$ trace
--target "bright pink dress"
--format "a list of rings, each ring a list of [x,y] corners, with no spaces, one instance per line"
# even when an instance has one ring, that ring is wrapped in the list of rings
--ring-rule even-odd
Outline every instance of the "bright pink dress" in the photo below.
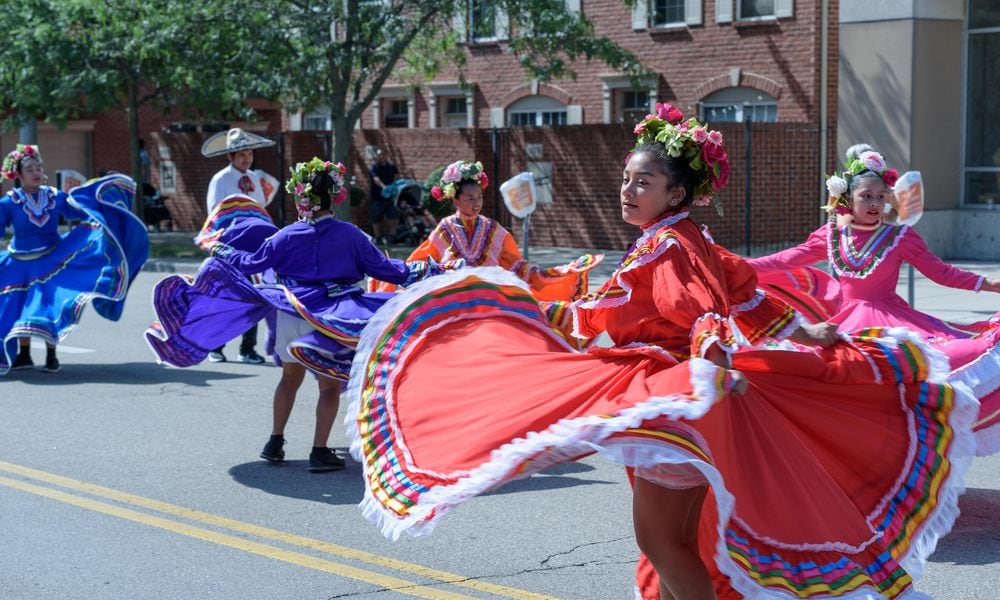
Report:
[[[904,598],[939,536],[951,527],[962,473],[974,450],[969,428],[978,406],[967,389],[932,383],[948,376],[944,358],[906,331],[899,336],[875,330],[819,351],[746,350],[732,354],[734,364],[750,381],[748,394],[732,398],[727,392],[727,372],[700,357],[715,343],[730,352],[753,341],[786,336],[795,316],[788,306],[757,292],[756,274],[743,260],[708,241],[683,211],[649,224],[604,286],[570,305],[576,332],[586,338],[606,330],[615,346],[576,351],[550,323],[526,282],[499,268],[463,269],[416,284],[388,301],[362,332],[350,379],[348,432],[353,456],[363,464],[366,493],[361,505],[365,516],[390,537],[426,534],[454,507],[507,482],[596,452],[633,470],[635,476],[669,487],[711,486],[699,529],[701,553],[715,580],[719,598]],[[636,582],[642,599],[657,597],[656,577],[647,560],[640,560]]]
[[[979,291],[984,277],[945,263],[932,252],[918,233],[910,227],[884,224],[872,231],[857,230],[848,226],[838,228],[831,223],[819,228],[801,245],[767,256],[747,260],[758,273],[761,286],[771,294],[787,301],[797,308],[804,317],[813,322],[825,320],[838,324],[838,331],[856,333],[871,327],[905,327],[921,335],[923,339],[947,355],[952,371],[950,381],[967,384],[982,404],[975,427],[978,455],[989,455],[1000,450],[1000,312],[987,320],[964,324],[945,321],[914,309],[896,292],[901,266],[907,261],[932,281],[951,288]],[[829,262],[839,281],[824,272],[809,266],[824,260]]]

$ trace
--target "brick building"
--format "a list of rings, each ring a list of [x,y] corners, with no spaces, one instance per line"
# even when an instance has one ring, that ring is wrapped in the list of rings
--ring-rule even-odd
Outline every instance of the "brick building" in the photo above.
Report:
[[[370,146],[386,147],[404,175],[423,180],[435,168],[458,158],[478,157],[496,183],[520,171],[531,170],[542,177],[552,201],[533,216],[532,238],[534,242],[599,247],[626,246],[635,235],[607,206],[616,202],[620,165],[633,140],[630,127],[658,102],[669,102],[723,130],[733,158],[733,185],[723,194],[729,208],[723,217],[707,214],[713,230],[731,245],[742,244],[751,231],[765,233],[775,220],[764,206],[743,205],[755,196],[779,203],[796,227],[764,236],[766,244],[800,240],[817,222],[822,172],[831,170],[836,153],[838,0],[641,0],[631,9],[619,0],[567,0],[567,6],[591,19],[596,31],[635,53],[649,73],[638,85],[599,62],[576,62],[577,79],[543,83],[527,79],[503,40],[510,22],[491,9],[491,0],[470,0],[468,14],[453,24],[466,38],[465,84],[460,86],[458,72],[445,70],[435,80],[415,88],[388,83],[359,123],[351,166],[360,185],[367,186],[365,149]],[[212,173],[225,164],[223,159],[202,160],[197,150],[210,131],[171,131],[166,117],[146,111],[140,115],[157,185],[169,184],[169,206],[181,227],[196,228],[204,217],[203,194]],[[327,108],[287,115],[261,105],[263,121],[251,127],[281,140],[280,146],[257,153],[260,166],[277,175],[290,164],[326,152]],[[128,170],[125,120],[122,114],[108,114],[77,124],[82,152],[72,152],[65,164],[90,176],[100,170]],[[61,166],[51,148],[62,145],[40,127],[39,136],[50,170]],[[355,221],[365,225],[365,210],[355,210]],[[773,167],[775,155],[784,155],[781,170]],[[510,222],[498,206],[494,214]],[[14,142],[6,137],[0,141],[5,148]],[[738,123],[753,120],[752,130]]]

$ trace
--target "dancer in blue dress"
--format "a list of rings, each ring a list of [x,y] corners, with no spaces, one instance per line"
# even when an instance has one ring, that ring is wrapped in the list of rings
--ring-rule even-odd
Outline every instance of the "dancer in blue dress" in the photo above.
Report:
[[[148,256],[149,245],[145,225],[129,212],[135,192],[135,183],[124,175],[113,175],[93,180],[67,193],[46,185],[39,148],[33,145],[19,145],[4,158],[1,174],[5,179],[14,181],[15,188],[0,198],[0,232],[12,227],[13,235],[6,251],[0,251],[0,336],[3,347],[0,357],[0,376],[13,369],[31,369],[34,365],[30,352],[30,337],[38,337],[45,341],[47,349],[44,371],[53,373],[61,369],[55,347],[76,325],[86,304],[92,300],[97,313],[110,320],[118,320],[129,286]],[[62,236],[58,231],[59,217],[81,221]]]

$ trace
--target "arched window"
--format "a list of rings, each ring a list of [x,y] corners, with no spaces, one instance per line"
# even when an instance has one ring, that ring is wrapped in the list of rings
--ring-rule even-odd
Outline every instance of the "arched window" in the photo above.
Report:
[[[715,92],[706,97],[700,104],[700,119],[709,123],[728,122],[743,122],[748,119],[754,122],[777,122],[777,100],[773,96],[755,88],[747,87],[730,87]]]
[[[509,126],[529,126],[562,125],[567,124],[567,106],[551,97],[537,95],[523,98],[510,105],[507,110],[507,121]]]

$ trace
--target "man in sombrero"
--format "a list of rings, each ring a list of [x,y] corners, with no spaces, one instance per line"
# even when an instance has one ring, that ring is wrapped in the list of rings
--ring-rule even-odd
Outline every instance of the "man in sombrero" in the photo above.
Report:
[[[207,158],[225,155],[230,163],[214,175],[209,183],[206,201],[207,211],[210,215],[217,205],[230,196],[237,195],[251,198],[262,206],[267,206],[277,185],[277,180],[259,170],[252,170],[255,149],[273,146],[275,141],[239,128],[233,128],[225,132],[218,132],[203,143],[201,153]],[[255,350],[257,339],[257,326],[255,325],[243,334],[239,352],[239,361],[250,364],[262,364],[266,360]],[[227,362],[223,351],[223,346],[208,353],[209,362]]]

